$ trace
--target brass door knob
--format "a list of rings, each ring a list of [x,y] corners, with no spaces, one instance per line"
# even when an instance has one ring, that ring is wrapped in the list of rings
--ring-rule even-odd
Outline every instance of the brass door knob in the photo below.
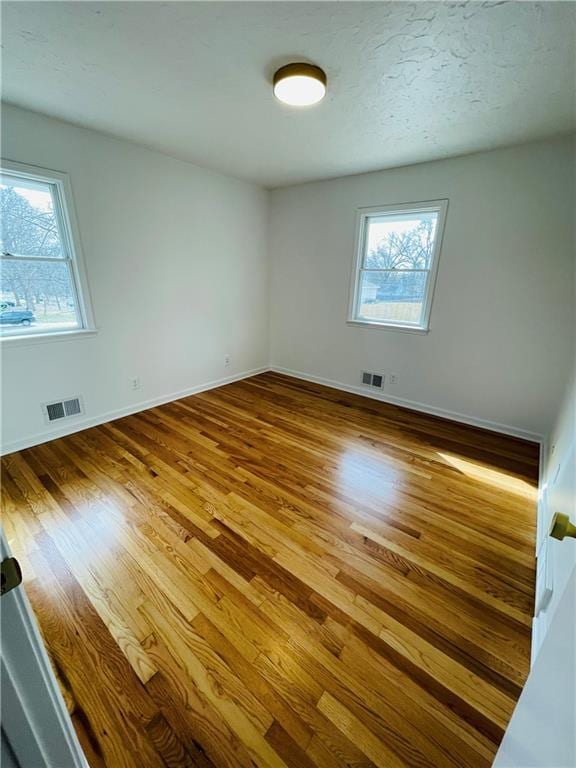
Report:
[[[550,526],[550,536],[561,541],[566,537],[576,538],[576,526],[571,523],[568,516],[561,513],[555,513]]]
[[[20,566],[16,558],[12,557],[3,560],[0,565],[0,578],[1,584],[0,595],[4,595],[17,586],[21,585],[22,579],[22,574]]]

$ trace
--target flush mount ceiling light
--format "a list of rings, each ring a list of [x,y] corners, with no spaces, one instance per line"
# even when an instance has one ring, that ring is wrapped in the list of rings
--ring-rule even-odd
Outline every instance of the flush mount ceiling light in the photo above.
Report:
[[[279,69],[274,76],[274,94],[281,101],[292,106],[308,106],[318,102],[325,96],[327,78],[323,70],[317,66],[306,63],[291,63]]]

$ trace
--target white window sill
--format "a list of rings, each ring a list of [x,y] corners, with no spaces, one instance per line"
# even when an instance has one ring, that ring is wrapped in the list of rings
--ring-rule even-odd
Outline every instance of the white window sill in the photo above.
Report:
[[[425,335],[429,333],[429,328],[411,326],[407,325],[384,323],[366,321],[356,320],[346,320],[347,324],[351,326],[361,327],[389,331],[399,331],[401,332]]]
[[[36,344],[42,344],[50,342],[58,342],[93,337],[98,333],[98,329],[76,329],[70,331],[35,333],[0,337],[0,344],[2,348],[8,348]]]

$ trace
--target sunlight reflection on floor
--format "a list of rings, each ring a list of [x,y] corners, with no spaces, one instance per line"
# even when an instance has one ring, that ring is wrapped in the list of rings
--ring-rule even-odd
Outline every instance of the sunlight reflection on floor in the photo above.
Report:
[[[357,499],[359,492],[367,497],[382,499],[389,503],[396,497],[396,485],[403,477],[403,473],[398,471],[395,467],[381,459],[368,455],[361,451],[347,450],[340,456],[338,468],[338,479],[341,490],[346,493],[353,491]]]
[[[537,497],[537,488],[525,481],[508,474],[501,470],[497,470],[486,467],[467,460],[444,453],[437,454],[446,462],[467,476],[479,481],[521,497],[531,501],[536,501]]]

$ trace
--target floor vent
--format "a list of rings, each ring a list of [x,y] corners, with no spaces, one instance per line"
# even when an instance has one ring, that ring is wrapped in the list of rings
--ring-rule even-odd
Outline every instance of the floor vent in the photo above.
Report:
[[[366,372],[362,372],[362,384],[368,386],[381,389],[384,383],[384,376],[376,373]]]
[[[83,413],[83,409],[80,397],[75,397],[66,400],[44,404],[43,408],[47,422],[51,422],[79,415]]]

